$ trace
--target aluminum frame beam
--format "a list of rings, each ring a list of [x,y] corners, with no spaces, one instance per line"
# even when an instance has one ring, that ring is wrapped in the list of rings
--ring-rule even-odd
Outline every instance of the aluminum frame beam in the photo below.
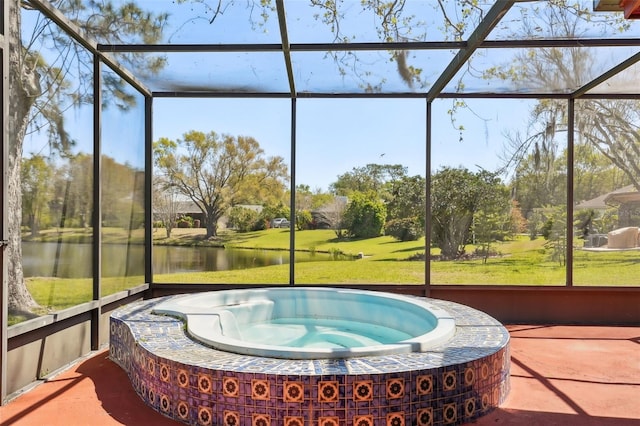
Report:
[[[515,2],[514,0],[505,0],[494,4],[485,17],[475,29],[467,41],[467,46],[459,51],[453,59],[441,74],[429,91],[427,97],[430,100],[435,99],[479,47],[486,37],[500,21]]]
[[[7,189],[4,177],[8,166],[7,160],[8,156],[8,123],[9,117],[8,113],[9,101],[9,44],[8,37],[4,37],[4,32],[9,29],[9,1],[0,0],[0,11],[2,15],[0,20],[0,59],[2,63],[0,74],[1,99],[0,108],[0,124],[1,134],[0,139],[1,145],[0,162],[2,169],[0,176],[0,183],[2,187],[2,199],[0,203],[2,221],[0,225],[0,237],[3,242],[7,240],[6,228],[8,211],[7,210],[6,195]],[[8,295],[7,262],[4,253],[4,246],[0,246],[0,318],[0,405],[4,405],[7,395],[7,363],[8,341]]]

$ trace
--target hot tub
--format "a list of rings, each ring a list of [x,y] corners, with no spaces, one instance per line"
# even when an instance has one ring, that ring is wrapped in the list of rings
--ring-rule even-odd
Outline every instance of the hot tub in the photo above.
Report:
[[[152,312],[178,317],[185,321],[188,335],[212,348],[241,354],[290,359],[347,358],[361,356],[382,355],[425,351],[450,339],[455,332],[455,321],[445,310],[424,300],[386,293],[341,289],[313,288],[273,288],[269,289],[217,291],[179,297],[157,304]]]
[[[166,416],[189,425],[332,426],[348,425],[453,426],[469,423],[490,412],[504,400],[509,391],[509,333],[498,321],[485,313],[450,301],[335,288],[300,288],[296,287],[224,291],[143,300],[115,309],[110,318],[110,358],[126,371],[136,392],[148,406]],[[300,355],[308,351],[314,355]]]

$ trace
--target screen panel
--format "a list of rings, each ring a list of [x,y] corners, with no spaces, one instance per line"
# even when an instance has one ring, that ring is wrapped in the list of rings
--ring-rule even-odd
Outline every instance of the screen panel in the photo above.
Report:
[[[290,211],[291,104],[289,100],[274,99],[166,99],[154,100],[154,253],[153,257],[154,283],[247,283],[280,284],[289,283]]]
[[[379,99],[373,100],[351,99],[307,99],[298,101],[297,124],[297,203],[300,210],[308,209],[311,223],[296,234],[296,284],[366,283],[371,284],[424,284],[426,164],[426,102],[422,100]]]
[[[101,159],[101,270],[101,294],[106,295],[133,287],[144,283],[144,266],[146,261],[144,240],[145,212],[144,196],[145,182],[145,105],[144,96],[107,67],[103,67],[102,74]]]
[[[433,103],[433,127],[431,153],[431,284],[544,285],[564,285],[566,281],[566,163],[567,148],[566,125],[566,102],[484,99],[480,100],[438,100]]]
[[[636,260],[640,244],[639,236],[640,222],[640,201],[638,163],[638,143],[636,132],[640,105],[637,100],[613,99],[579,100],[575,103],[576,117],[573,194],[575,202],[573,218],[573,236],[574,240],[573,273],[574,285],[597,286],[638,286],[640,282],[638,278],[639,267]]]
[[[93,224],[91,220],[93,189],[93,58],[83,48],[68,37],[53,23],[35,11],[24,10],[22,18],[22,36],[29,48],[23,58],[25,67],[33,69],[33,73],[24,75],[20,84],[15,80],[11,80],[10,96],[12,107],[17,112],[15,126],[10,126],[7,193],[7,205],[11,212],[7,221],[8,239],[12,242],[5,253],[8,257],[8,277],[11,297],[9,305],[10,321],[14,322],[79,304],[92,299],[93,254]]]

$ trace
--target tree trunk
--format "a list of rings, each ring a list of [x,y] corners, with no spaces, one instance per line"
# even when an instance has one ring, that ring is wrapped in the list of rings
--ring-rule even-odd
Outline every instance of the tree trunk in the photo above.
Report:
[[[9,93],[8,148],[7,169],[5,174],[6,182],[7,232],[8,246],[5,252],[8,263],[8,307],[10,312],[28,312],[38,306],[28,291],[24,279],[22,263],[22,250],[21,231],[22,211],[21,166],[23,143],[28,122],[29,112],[36,98],[40,94],[39,75],[28,67],[24,59],[20,33],[21,33],[20,0],[9,0],[9,26],[8,30],[9,48]]]
[[[216,218],[211,214],[210,213],[206,219],[206,234],[205,238],[211,238],[217,236],[217,218]]]

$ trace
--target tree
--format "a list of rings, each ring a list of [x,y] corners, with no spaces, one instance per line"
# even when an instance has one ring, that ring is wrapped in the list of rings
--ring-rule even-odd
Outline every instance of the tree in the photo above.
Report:
[[[374,192],[378,193],[380,197],[387,198],[389,189],[388,184],[393,181],[398,180],[406,176],[406,167],[401,165],[390,165],[368,164],[363,167],[354,167],[351,171],[338,176],[337,181],[331,184],[329,190],[333,193],[337,195],[349,196],[352,192],[359,192],[363,193],[370,192]]]
[[[612,164],[625,173],[630,182],[635,186],[636,190],[640,192],[640,125],[640,100],[615,100],[592,100],[579,102],[578,120],[576,126],[582,138],[608,159]]]
[[[511,234],[518,234],[526,232],[528,226],[526,218],[523,215],[518,203],[514,198],[511,201],[510,214],[510,222],[509,220]]]
[[[154,217],[161,222],[166,234],[166,238],[170,238],[173,228],[177,225],[177,221],[179,212],[178,194],[174,186],[161,177],[159,176],[154,176],[153,195],[153,201]]]
[[[308,229],[312,226],[313,218],[311,212],[308,210],[297,210],[296,215],[295,225],[297,230],[303,230]]]
[[[574,151],[574,200],[579,201],[589,200],[596,197],[618,189],[631,183],[625,173],[613,164],[607,157],[603,155],[590,143],[580,143],[575,146]]]
[[[386,217],[386,208],[383,202],[380,200],[375,192],[363,193],[357,192],[353,192],[346,207],[343,218],[343,225],[350,237],[361,238],[370,238],[377,237],[383,234],[384,225]]]
[[[424,234],[426,219],[426,179],[418,175],[413,177],[405,176],[390,182],[390,197],[387,203],[387,223],[385,226],[385,233],[403,241],[416,240],[425,235]]]
[[[557,206],[552,208],[544,228],[543,235],[547,241],[545,244],[545,248],[551,251],[551,259],[558,262],[562,267],[566,263],[567,245],[567,229],[566,225],[567,219],[565,206]]]
[[[454,259],[459,257],[465,252],[464,248],[469,240],[474,215],[484,208],[489,212],[500,206],[496,195],[506,193],[496,173],[490,172],[484,170],[474,173],[464,168],[456,168],[444,167],[436,172],[432,177],[431,200],[432,222],[432,242],[441,249],[442,259]]]
[[[315,17],[329,28],[336,42],[350,43],[356,36],[344,32],[351,25],[341,25],[347,15],[355,13],[359,15],[358,19],[373,21],[379,40],[383,42],[424,41],[428,39],[428,31],[434,29],[429,23],[425,22],[423,16],[442,15],[442,24],[437,30],[442,32],[445,39],[462,40],[463,35],[468,31],[470,25],[481,21],[484,13],[477,0],[438,0],[429,4],[433,12],[426,11],[423,5],[413,8],[415,3],[408,0],[385,1],[377,0],[361,0],[356,7],[353,2],[337,1],[312,0],[311,4],[319,10]],[[330,52],[326,54],[333,59],[340,75],[354,79],[364,92],[381,92],[388,79],[388,75],[378,75],[371,64],[369,55],[364,61],[356,52]],[[396,64],[398,76],[409,89],[427,89],[430,82],[422,78],[422,69],[411,64],[412,52],[405,50],[391,50],[386,60]]]
[[[78,218],[78,223],[74,225],[83,228],[88,227],[93,211],[93,156],[88,154],[79,153],[69,157],[69,164],[68,171],[70,183],[70,191],[73,202],[72,203],[73,212],[72,217]]]
[[[426,209],[426,179],[421,176],[417,175],[415,176],[403,176],[390,182],[390,198],[387,203],[388,219],[399,219],[411,217],[416,217],[424,228]]]
[[[511,183],[516,198],[518,202],[525,214],[529,214],[536,208],[546,205],[556,205],[565,203],[566,199],[566,171],[567,163],[560,158],[557,158],[555,152],[545,152],[542,156],[544,160],[534,153],[530,153],[524,158],[519,161],[515,170],[515,175]]]
[[[9,287],[8,304],[10,312],[26,312],[38,306],[25,287],[22,265],[21,230],[22,213],[21,170],[24,137],[30,130],[45,131],[49,140],[51,149],[68,153],[74,142],[68,135],[63,114],[70,106],[92,102],[92,56],[87,54],[79,44],[64,36],[59,28],[47,19],[38,20],[32,36],[22,41],[21,6],[29,3],[18,0],[7,0],[9,13],[6,34],[9,44],[9,116],[7,128],[10,142],[8,152],[6,176],[7,187],[6,196],[7,207],[12,214],[8,215],[7,228],[8,245],[6,251],[8,265],[7,276]],[[125,38],[137,35],[147,43],[158,42],[167,16],[145,13],[132,2],[116,7],[109,1],[91,3],[91,11],[82,2],[72,1],[57,4],[63,13],[75,24],[84,30],[86,35],[102,42],[122,42]],[[112,78],[105,81],[106,96],[120,107],[127,108],[133,100],[125,93],[121,80]],[[57,56],[46,59],[38,49],[36,42],[44,44],[44,40],[55,41]],[[151,72],[163,65],[163,58],[150,62],[130,54],[129,59]],[[69,83],[70,76],[75,76],[77,84],[73,85]]]
[[[263,205],[263,209],[260,213],[260,218],[262,221],[262,226],[255,229],[266,229],[272,225],[272,220],[276,218],[287,218],[290,222],[291,214],[290,207],[282,202],[277,203],[271,203]]]
[[[400,241],[415,241],[424,236],[424,226],[420,226],[419,220],[414,217],[407,217],[409,218],[396,219],[392,219],[385,224],[385,235],[391,236]]]
[[[121,227],[128,230],[134,227],[141,226],[144,222],[144,194],[143,189],[144,179],[141,172],[127,164],[122,164],[110,157],[102,155],[102,222],[104,226],[113,227]]]
[[[47,213],[48,207],[47,203],[49,198],[47,194],[51,187],[51,182],[53,174],[50,166],[42,155],[35,155],[31,157],[23,159],[21,169],[22,174],[21,178],[23,199],[22,197],[23,213],[26,217],[29,228],[32,236],[37,236],[42,224],[43,216]]]
[[[580,99],[575,102],[576,147],[588,143],[626,175],[627,179],[640,191],[640,133],[637,124],[640,120],[640,102],[636,100],[606,99]],[[558,92],[571,88],[579,88],[592,80],[595,58],[592,50],[579,47],[561,48],[544,48],[528,49],[514,56],[512,62],[505,67],[494,67],[485,72],[485,77],[494,77],[509,81],[517,88],[524,81],[528,87],[536,86]],[[505,157],[506,167],[513,167],[531,156],[535,159],[533,163],[541,173],[555,173],[555,167],[548,160],[558,159],[563,151],[555,135],[568,130],[567,101],[544,99],[538,101],[531,113],[532,123],[529,134],[512,138]],[[515,28],[515,37],[540,38],[549,36],[568,39],[579,38],[582,32],[599,27],[616,27],[621,33],[629,29],[629,25],[620,14],[594,14],[579,2],[571,3],[565,0],[549,1],[547,7],[532,9],[521,17],[522,26]],[[522,205],[526,212],[528,207],[523,201]]]
[[[341,196],[333,196],[332,199],[324,204],[316,210],[316,226],[322,227],[325,226],[333,230],[337,238],[342,238],[344,235],[343,231],[345,227],[344,221],[343,219],[347,204],[347,197]]]
[[[473,216],[472,228],[474,243],[480,247],[475,251],[482,256],[485,264],[492,251],[491,246],[497,240],[503,241],[505,237],[511,234],[511,215],[512,205],[509,201],[509,192],[506,186],[502,185],[498,177],[491,174],[480,177],[486,181],[482,182],[492,187],[494,189],[486,191],[482,198],[478,209]]]
[[[265,158],[264,153],[259,144],[254,138],[242,136],[220,135],[214,132],[207,133],[196,131],[191,131],[184,134],[182,139],[175,141],[163,137],[154,143],[155,162],[181,194],[187,197],[197,205],[203,214],[206,227],[206,239],[217,236],[218,221],[226,212],[228,208],[234,205],[257,187],[282,188],[287,180],[287,168],[282,157],[277,156]]]

